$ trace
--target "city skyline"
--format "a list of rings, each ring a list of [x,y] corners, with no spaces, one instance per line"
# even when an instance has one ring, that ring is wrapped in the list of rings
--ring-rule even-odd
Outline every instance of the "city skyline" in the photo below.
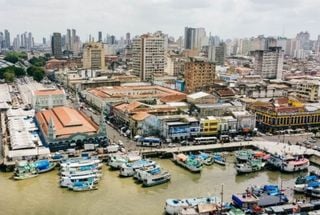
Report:
[[[238,1],[234,0],[218,1],[201,0],[197,1],[168,0],[164,1],[138,1],[134,4],[127,0],[117,1],[108,1],[96,0],[91,4],[72,0],[65,2],[59,0],[48,2],[42,2],[34,0],[23,2],[16,0],[12,1],[0,0],[0,25],[4,29],[8,29],[13,36],[20,32],[29,31],[33,33],[36,42],[40,42],[43,37],[47,38],[54,32],[64,33],[67,28],[75,28],[82,40],[87,40],[90,33],[97,41],[98,37],[98,31],[115,35],[119,38],[129,31],[133,36],[160,30],[177,38],[183,35],[185,26],[206,28],[207,34],[218,35],[223,38],[241,38],[255,36],[263,34],[267,36],[283,36],[291,38],[301,31],[308,31],[314,40],[320,32],[316,26],[320,19],[317,15],[317,9],[320,3],[314,0],[300,1],[295,0],[271,1],[265,2],[249,0]],[[29,14],[31,9],[33,13]]]

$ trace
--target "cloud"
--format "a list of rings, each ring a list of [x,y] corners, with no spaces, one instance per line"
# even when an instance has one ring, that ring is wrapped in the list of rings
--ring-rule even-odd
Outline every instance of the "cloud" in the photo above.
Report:
[[[47,37],[54,32],[65,32],[67,28],[75,28],[84,41],[90,34],[96,36],[98,31],[115,35],[119,38],[129,31],[134,35],[160,30],[176,37],[183,34],[185,26],[205,27],[207,31],[225,38],[234,38],[255,36],[260,34],[269,35],[281,35],[284,28],[286,37],[294,37],[296,33],[302,30],[308,30],[314,39],[320,32],[318,25],[320,18],[317,10],[320,6],[320,0],[307,0],[303,1],[297,0],[213,0],[129,0],[93,0],[89,1],[81,0],[0,0],[0,26],[10,30],[13,35],[26,31],[32,31],[38,42],[43,36]]]

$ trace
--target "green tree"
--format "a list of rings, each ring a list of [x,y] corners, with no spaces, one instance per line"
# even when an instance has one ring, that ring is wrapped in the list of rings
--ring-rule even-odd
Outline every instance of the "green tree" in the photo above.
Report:
[[[14,65],[12,69],[14,70],[14,72],[16,77],[22,77],[26,75],[26,74],[25,70],[19,67],[14,67]]]
[[[44,78],[45,72],[44,73],[43,69],[40,68],[34,71],[33,76],[34,80],[38,81],[39,82]]]
[[[29,60],[29,61],[32,65],[40,67],[44,66],[46,63],[46,59],[45,57],[41,57],[37,58],[38,57],[34,57]]]
[[[14,64],[19,61],[19,58],[16,53],[12,53],[10,52],[4,57],[4,61],[5,60]]]
[[[14,71],[8,71],[4,73],[4,77],[6,82],[13,82],[15,78],[15,76]]]
[[[22,77],[26,74],[24,70],[25,69],[23,69],[19,67],[14,66],[10,66],[5,68],[0,69],[0,79],[6,78],[4,76],[4,75],[6,72],[10,72],[14,74],[17,77]]]

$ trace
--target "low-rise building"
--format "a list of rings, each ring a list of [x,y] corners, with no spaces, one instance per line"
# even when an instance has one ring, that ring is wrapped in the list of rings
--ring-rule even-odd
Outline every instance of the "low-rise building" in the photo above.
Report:
[[[236,119],[232,116],[219,116],[221,117],[216,117],[218,121],[218,133],[221,134],[228,134],[232,135],[237,133],[237,119]]]
[[[162,137],[168,140],[169,139],[175,141],[188,139],[199,135],[199,122],[196,118],[188,116],[189,115],[174,115],[172,116],[162,116],[158,117]]]
[[[37,124],[35,123],[34,118],[35,113],[34,110],[25,111],[21,109],[9,109],[7,112],[7,124],[9,135],[10,144],[4,144],[2,141],[3,147],[4,155],[8,162],[20,160],[27,160],[48,158],[50,154],[50,150],[44,146],[39,135],[39,129]]]
[[[107,144],[106,127],[104,117],[101,117],[100,124],[98,125],[90,118],[80,111],[69,107],[54,107],[54,108],[46,110],[41,111],[36,113],[36,120],[40,128],[40,133],[46,145],[53,151],[64,150],[70,148],[82,148],[86,144],[93,144],[97,146],[102,146]]]
[[[143,102],[149,104],[157,104],[169,102],[175,102],[184,101],[186,98],[186,94],[170,89],[159,86],[114,86],[112,87],[102,87],[90,89],[82,92],[82,94],[87,101],[93,105],[99,108],[103,107],[107,103],[127,102],[132,102],[136,101]]]
[[[297,98],[302,101],[307,102],[317,102],[319,101],[320,93],[320,89],[319,91],[320,85],[320,84],[319,80],[292,80],[291,82],[293,85],[293,90],[295,93]]]
[[[237,132],[243,133],[247,133],[252,132],[255,130],[256,126],[256,118],[255,114],[249,112],[244,110],[245,111],[233,111],[232,114],[237,121]]]
[[[204,92],[198,92],[191,94],[187,95],[187,101],[192,104],[212,104],[216,103],[216,98],[211,94]]]
[[[37,110],[39,110],[45,108],[51,108],[59,106],[64,106],[66,103],[66,95],[64,90],[56,89],[40,89],[42,90],[38,90],[32,91],[32,107]]]
[[[200,134],[203,136],[210,136],[217,135],[218,133],[218,119],[216,117],[212,116],[208,116],[204,118],[201,118],[200,121]]]
[[[244,106],[240,103],[237,103],[239,102],[233,104],[229,102],[225,103],[211,104],[196,104],[195,106],[195,110],[197,114],[199,117],[214,116],[222,116],[230,114],[233,111],[240,111],[244,110]]]
[[[247,107],[248,109],[255,112],[256,116],[257,127],[264,131],[268,131],[272,132],[287,129],[294,129],[298,128],[307,129],[315,127],[319,128],[320,118],[320,108],[319,104],[310,104],[306,105],[302,103],[297,100],[290,98],[275,98],[277,99],[272,99],[268,102],[256,102]]]

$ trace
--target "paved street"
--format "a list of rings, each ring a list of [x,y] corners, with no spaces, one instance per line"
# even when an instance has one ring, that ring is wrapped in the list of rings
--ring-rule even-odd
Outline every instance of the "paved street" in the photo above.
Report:
[[[275,142],[282,142],[286,143],[291,142],[289,143],[296,144],[297,142],[301,143],[311,138],[314,135],[311,133],[303,133],[299,134],[291,134],[277,135],[271,136],[255,137],[254,140],[263,140]],[[319,145],[320,143],[318,139]]]

